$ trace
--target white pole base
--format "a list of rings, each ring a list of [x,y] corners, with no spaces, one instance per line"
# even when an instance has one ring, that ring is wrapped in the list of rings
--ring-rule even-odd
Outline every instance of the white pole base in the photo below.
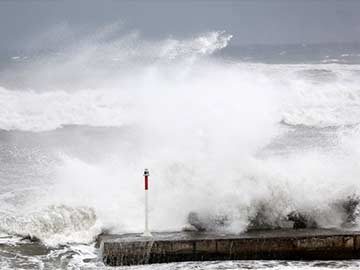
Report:
[[[146,231],[141,235],[144,237],[152,237],[152,235],[150,231]]]
[[[145,190],[145,226],[144,233],[141,235],[144,237],[152,237],[152,233],[151,235],[148,224],[148,192],[149,191]]]

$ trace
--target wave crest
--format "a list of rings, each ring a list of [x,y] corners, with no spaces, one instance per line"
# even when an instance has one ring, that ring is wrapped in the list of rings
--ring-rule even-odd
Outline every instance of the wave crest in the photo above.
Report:
[[[100,233],[100,229],[97,225],[97,220],[96,215],[93,209],[86,207],[72,207],[64,205],[52,205],[36,211],[20,215],[1,214],[0,225],[0,230],[4,233],[15,235],[28,236],[39,239],[49,245],[56,245],[64,243],[89,243],[95,240],[95,237]]]

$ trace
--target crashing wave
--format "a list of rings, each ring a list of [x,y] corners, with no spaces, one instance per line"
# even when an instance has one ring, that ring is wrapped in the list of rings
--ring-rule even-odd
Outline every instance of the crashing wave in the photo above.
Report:
[[[358,146],[360,133],[343,134],[341,129],[333,129],[328,136],[334,141],[332,147],[321,147],[320,142],[327,142],[321,133],[315,141],[310,133],[296,133],[292,138],[298,147],[286,148],[282,145],[289,145],[289,126],[279,125],[279,120],[296,127],[318,127],[354,125],[360,117],[359,66],[327,65],[321,76],[308,76],[325,68],[321,65],[280,65],[225,62],[211,54],[227,46],[231,37],[223,33],[214,32],[191,39],[183,40],[169,39],[157,42],[142,42],[136,35],[106,43],[84,44],[61,55],[25,64],[18,70],[11,70],[16,78],[0,89],[0,129],[21,131],[15,132],[3,132],[5,143],[14,144],[14,148],[34,148],[35,155],[40,149],[50,156],[62,156],[44,166],[36,166],[25,175],[17,167],[27,167],[37,159],[25,154],[26,163],[17,162],[15,167],[3,174],[18,173],[19,184],[28,185],[44,167],[51,167],[54,171],[43,185],[51,184],[50,196],[57,197],[58,204],[23,214],[2,214],[0,227],[4,232],[37,238],[48,243],[89,242],[100,230],[97,220],[112,233],[142,230],[142,192],[139,172],[145,167],[150,167],[156,184],[151,191],[151,219],[154,230],[178,230],[185,222],[190,211],[198,213],[191,218],[200,220],[199,228],[240,232],[252,227],[284,227],[295,221],[301,227],[314,221],[318,226],[341,226],[346,219],[345,210],[336,203],[350,194],[349,190],[359,193]],[[92,132],[77,125],[123,127],[109,136],[110,130],[96,129]],[[277,143],[277,150],[264,154],[264,149],[278,137],[282,143]],[[314,143],[306,148],[297,137],[310,139]],[[18,151],[5,152],[19,162]],[[71,128],[47,132],[66,125],[75,125]],[[69,207],[75,205],[83,205],[85,199],[88,207]]]
[[[248,225],[243,230],[249,231],[254,230],[290,229],[319,228],[325,226],[318,223],[318,219],[323,213],[316,211],[303,212],[295,210],[291,211],[289,208],[287,212],[281,214],[276,212],[277,210],[276,206],[270,206],[264,202],[254,207],[255,211],[253,215],[249,215]],[[222,215],[217,215],[213,213],[193,212],[189,212],[187,219],[188,225],[183,226],[183,230],[188,231],[196,230],[197,231],[228,231],[228,228],[232,226],[233,220],[233,216],[222,213]],[[336,202],[332,206],[341,216],[341,227],[349,229],[350,228],[358,227],[357,222],[360,217],[360,197],[358,196],[352,195],[343,200]]]
[[[37,211],[24,214],[16,214],[2,213],[0,216],[0,231],[12,235],[19,235],[32,240],[38,239],[43,242],[49,245],[57,245],[63,243],[89,243],[94,241],[96,237],[100,232],[100,228],[97,224],[97,219],[93,209],[86,207],[71,207],[63,205],[52,205]]]

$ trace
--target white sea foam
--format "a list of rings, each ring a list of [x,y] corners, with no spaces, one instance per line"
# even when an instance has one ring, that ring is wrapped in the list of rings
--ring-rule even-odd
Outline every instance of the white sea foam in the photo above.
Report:
[[[353,270],[358,269],[359,265],[359,261],[326,261],[322,262],[318,261],[310,262],[282,261],[227,261],[223,262],[217,261],[212,262],[185,262],[181,263],[159,264],[137,266],[125,267],[120,267],[117,269],[132,269],[136,270],[138,269],[145,270],[160,269],[158,270],[178,269],[182,269],[187,270],[196,269],[211,270],[215,269],[242,270],[254,269],[269,270],[322,270],[335,268],[336,269],[346,269]],[[113,268],[109,267],[104,267],[103,269],[109,270]]]
[[[14,215],[2,215],[0,225],[2,232],[12,235],[18,235],[34,237],[38,238],[48,245],[56,245],[62,243],[89,243],[95,240],[95,236],[101,232],[99,227],[96,223],[96,215],[92,209],[84,207],[77,207],[77,208],[61,205],[56,206],[52,206],[32,212]]]
[[[223,229],[234,232],[244,231],[260,209],[264,209],[268,220],[275,224],[293,210],[301,211],[313,217],[322,227],[341,226],[344,214],[339,205],[348,196],[358,192],[360,172],[358,164],[359,152],[351,144],[358,141],[358,132],[353,129],[350,135],[341,128],[345,125],[356,125],[360,116],[359,66],[327,65],[279,65],[251,64],[227,62],[213,57],[213,53],[225,47],[231,38],[224,33],[214,32],[191,39],[183,40],[170,39],[156,42],[144,41],[135,33],[111,42],[86,42],[59,55],[46,57],[21,67],[18,71],[20,82],[9,81],[9,77],[4,77],[8,85],[0,88],[0,128],[7,130],[34,131],[48,131],[67,125],[112,126],[129,133],[122,144],[96,137],[106,148],[107,156],[91,160],[76,155],[77,144],[70,153],[57,145],[56,149],[60,153],[51,176],[51,185],[30,212],[6,213],[1,217],[0,230],[12,234],[33,235],[50,244],[69,242],[89,242],[103,229],[115,232],[141,231],[143,227],[142,169],[147,166],[151,171],[150,215],[152,230],[177,230],[182,228],[190,211],[195,211],[211,217],[226,216],[229,222]],[[298,145],[281,156],[272,152],[264,154],[266,148],[278,138],[286,146],[289,130],[279,125],[281,121],[293,127],[299,126],[316,129],[327,127],[337,128],[330,134],[335,138],[331,148],[322,148],[317,145],[322,140],[314,141],[310,150]],[[92,156],[91,143],[84,140],[87,155]],[[55,131],[53,136],[63,136]]]
[[[351,125],[358,124],[359,120],[360,92],[358,88],[360,67],[355,65],[350,67],[334,65],[274,65],[252,64],[227,64],[214,61],[201,59],[190,64],[187,59],[168,63],[154,63],[135,68],[130,75],[127,70],[114,70],[111,78],[105,80],[101,76],[98,80],[104,80],[102,85],[90,88],[85,77],[83,82],[87,88],[69,89],[67,83],[63,85],[64,90],[41,91],[31,90],[10,90],[0,86],[0,129],[10,130],[42,131],[55,129],[65,125],[116,126],[128,125],[145,121],[144,112],[157,113],[154,107],[167,109],[173,105],[191,107],[192,113],[201,114],[204,119],[206,111],[209,120],[225,103],[238,111],[237,117],[241,117],[241,107],[248,107],[251,102],[259,110],[267,111],[270,120],[265,124],[272,124],[281,120],[289,124],[319,127]],[[328,78],[323,78],[322,69],[327,73]],[[183,110],[177,113],[184,116],[187,112]],[[256,116],[257,112],[248,111]],[[228,102],[232,99],[238,102]]]

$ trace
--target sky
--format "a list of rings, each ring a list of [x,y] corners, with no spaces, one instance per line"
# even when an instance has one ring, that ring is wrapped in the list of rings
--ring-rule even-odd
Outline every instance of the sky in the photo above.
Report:
[[[51,34],[55,41],[78,33],[90,33],[100,28],[115,24],[121,24],[124,31],[137,31],[146,38],[187,37],[209,31],[225,31],[233,35],[232,45],[255,44],[283,44],[339,43],[360,42],[360,1],[354,0],[207,0],[184,0],[180,1],[170,0],[123,0],[27,0],[0,0],[0,49],[20,49],[33,46],[39,41],[44,33]]]

